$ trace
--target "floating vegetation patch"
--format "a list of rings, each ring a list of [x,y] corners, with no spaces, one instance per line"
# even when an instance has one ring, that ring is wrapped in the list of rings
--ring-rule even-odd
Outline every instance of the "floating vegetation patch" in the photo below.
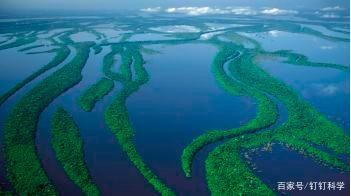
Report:
[[[73,119],[63,108],[59,108],[53,115],[51,124],[52,128],[52,138],[51,142],[57,158],[63,167],[65,171],[69,177],[82,191],[86,195],[99,195],[99,191],[95,184],[92,181],[87,168],[84,161],[84,155],[83,142],[79,134],[79,129],[75,123]]]

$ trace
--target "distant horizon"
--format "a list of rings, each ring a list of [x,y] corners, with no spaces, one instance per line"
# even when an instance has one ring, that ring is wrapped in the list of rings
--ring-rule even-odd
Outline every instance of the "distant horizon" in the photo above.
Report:
[[[350,10],[345,7],[338,5],[333,6],[313,7],[306,7],[297,9],[278,7],[280,6],[258,6],[254,7],[248,6],[201,6],[161,7],[162,6],[155,7],[146,7],[138,9],[96,9],[65,9],[61,8],[53,9],[45,9],[35,8],[31,9],[27,8],[10,8],[8,9],[0,8],[0,18],[4,19],[8,19],[20,17],[42,17],[46,16],[51,17],[84,16],[106,16],[132,13],[143,14],[176,14],[188,16],[218,15],[248,16],[257,16],[292,15],[296,15],[303,14],[314,15],[321,18],[336,19],[349,18]]]
[[[238,7],[244,6],[257,8],[262,7],[275,7],[285,9],[315,9],[333,6],[339,6],[346,10],[349,10],[350,2],[342,0],[311,0],[307,1],[301,0],[254,0],[250,1],[240,0],[233,1],[227,0],[219,0],[215,1],[209,0],[194,0],[188,1],[166,0],[154,0],[150,1],[138,0],[130,0],[127,2],[122,2],[110,0],[77,0],[73,1],[63,0],[60,1],[56,0],[28,0],[24,2],[19,0],[3,0],[0,4],[0,10],[38,10],[47,11],[51,10],[72,11],[76,10],[89,11],[102,11],[106,10],[113,11],[118,11],[127,10],[131,11],[145,8],[160,7],[164,8],[177,7],[218,7],[220,8],[229,6]]]

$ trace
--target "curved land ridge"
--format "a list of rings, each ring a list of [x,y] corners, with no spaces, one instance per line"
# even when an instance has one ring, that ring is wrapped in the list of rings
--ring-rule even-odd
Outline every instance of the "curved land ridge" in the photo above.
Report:
[[[62,108],[58,108],[53,115],[51,125],[52,123],[52,138],[51,142],[57,158],[62,165],[65,171],[72,180],[82,191],[86,195],[100,195],[99,191],[95,184],[93,183],[88,170],[85,166],[84,159],[83,142],[79,135],[79,129],[75,123],[72,117]]]
[[[349,166],[339,155],[349,154],[349,138],[339,126],[329,120],[308,103],[294,90],[259,67],[259,57],[263,56],[283,59],[282,62],[292,65],[335,69],[348,73],[350,67],[333,63],[313,62],[305,55],[289,50],[266,51],[257,40],[237,32],[248,32],[262,33],[274,30],[303,34],[334,42],[349,42],[349,38],[332,36],[299,24],[293,21],[278,21],[266,19],[267,25],[262,25],[260,20],[241,20],[235,21],[242,26],[208,30],[203,23],[210,19],[197,18],[199,25],[189,18],[179,19],[179,23],[198,27],[201,32],[165,33],[169,39],[143,40],[132,41],[134,35],[144,33],[155,33],[150,27],[168,25],[170,21],[143,19],[142,23],[136,18],[124,18],[130,24],[119,28],[124,31],[117,41],[98,30],[96,26],[109,22],[114,24],[114,18],[99,19],[80,19],[75,23],[70,23],[63,19],[53,23],[49,20],[41,20],[27,24],[17,23],[0,23],[0,34],[6,34],[5,41],[0,42],[0,50],[15,49],[28,55],[43,53],[55,53],[54,58],[47,64],[27,77],[0,96],[0,106],[4,105],[8,99],[25,86],[31,87],[18,101],[7,116],[4,128],[4,148],[7,176],[12,186],[13,191],[6,191],[0,186],[0,194],[41,195],[58,195],[58,187],[54,187],[42,166],[36,151],[35,139],[39,117],[43,110],[56,98],[77,84],[82,80],[81,72],[89,57],[102,53],[103,47],[111,50],[105,55],[101,67],[104,76],[89,87],[77,98],[77,104],[86,112],[92,111],[96,103],[100,101],[115,88],[115,84],[120,84],[121,88],[110,105],[105,109],[104,116],[107,125],[121,146],[131,163],[160,195],[175,195],[178,191],[158,177],[143,160],[134,144],[134,131],[128,115],[126,104],[127,98],[148,82],[150,76],[144,67],[145,63],[142,53],[154,53],[158,52],[143,46],[162,45],[175,45],[189,43],[203,43],[212,44],[218,47],[218,51],[212,62],[212,72],[219,87],[232,96],[244,96],[252,98],[257,104],[256,117],[241,126],[226,130],[213,130],[200,135],[184,148],[181,160],[181,165],[186,177],[191,177],[193,159],[204,146],[222,141],[208,156],[205,162],[207,184],[212,195],[258,195],[264,192],[268,195],[276,194],[252,172],[248,164],[240,155],[243,150],[257,149],[267,144],[276,143],[283,144],[321,163],[349,172]],[[87,195],[101,195],[100,190],[91,179],[88,168],[85,164],[82,139],[79,135],[79,130],[72,117],[63,109],[59,108],[52,117],[52,143],[56,157],[71,180]],[[72,60],[33,86],[30,86],[30,82],[62,63],[68,58],[70,51],[67,46],[73,46],[77,52]],[[277,101],[283,104],[287,111],[287,119],[281,124],[276,123],[281,112],[277,106]],[[73,35],[81,32],[88,32],[96,38],[92,41],[73,39]],[[335,24],[325,24],[317,21],[304,23],[324,26],[333,32]],[[227,20],[216,19],[215,22],[228,24]],[[120,68],[116,71],[112,69],[118,63]],[[120,56],[120,62],[115,60],[116,56]],[[208,35],[208,39],[202,39]],[[341,33],[345,31],[334,31]]]

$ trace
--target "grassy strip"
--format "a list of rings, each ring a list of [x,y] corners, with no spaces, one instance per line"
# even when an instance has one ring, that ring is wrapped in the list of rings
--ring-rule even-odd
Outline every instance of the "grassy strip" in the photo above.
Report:
[[[123,150],[127,155],[133,164],[150,184],[154,187],[154,189],[163,195],[174,195],[171,189],[166,186],[147,166],[143,161],[141,156],[139,155],[133,142],[133,138],[134,134],[133,129],[128,116],[128,112],[125,103],[128,96],[138,90],[141,85],[148,81],[148,75],[145,70],[143,66],[144,62],[140,53],[136,50],[136,46],[128,49],[127,55],[131,55],[134,59],[134,63],[136,78],[135,82],[129,79],[122,81],[123,85],[123,88],[112,103],[105,112],[105,120],[108,126],[115,135],[121,146]],[[121,68],[121,75],[126,76],[131,75],[131,69]],[[122,64],[130,66],[130,63],[122,63]]]
[[[30,55],[33,54],[37,54],[50,53],[54,53],[55,52],[56,53],[58,49],[59,48],[53,48],[53,49],[41,51],[30,52],[26,52],[26,54]]]
[[[52,138],[51,142],[57,158],[63,167],[65,171],[69,177],[82,191],[86,195],[100,195],[100,192],[96,185],[92,181],[88,169],[85,164],[84,159],[84,151],[83,142],[79,134],[79,129],[75,123],[73,119],[63,108],[59,108],[53,115],[51,124],[52,128]]]
[[[98,102],[100,100],[112,90],[114,86],[114,82],[112,80],[105,78],[100,79],[98,82],[87,89],[80,97],[78,101],[79,106],[85,111],[90,112],[94,107],[97,101]]]
[[[337,69],[342,71],[349,72],[350,70],[351,69],[347,66],[337,64],[329,63],[318,63],[309,61],[307,57],[304,55],[299,54],[291,52],[292,51],[282,50],[278,50],[280,51],[271,52],[273,53],[263,52],[270,56],[275,56],[284,57],[288,58],[282,62],[288,64],[305,66],[318,67],[324,67]]]
[[[18,50],[18,51],[22,52],[37,48],[39,48],[45,46],[44,44],[37,44],[39,45],[34,45],[23,48]]]
[[[92,44],[81,44],[76,46],[77,53],[73,60],[42,81],[20,99],[11,111],[6,121],[4,130],[5,140],[5,151],[6,165],[9,179],[12,184],[18,193],[25,195],[54,195],[57,193],[45,173],[38,158],[34,141],[38,120],[41,113],[54,99],[70,88],[78,83],[82,79],[81,72],[89,56],[89,49]]]
[[[11,96],[17,92],[17,91],[30,82],[45,72],[54,67],[55,67],[61,63],[69,56],[70,52],[70,50],[66,47],[62,47],[58,49],[56,49],[56,55],[49,63],[30,75],[22,81],[18,83],[12,88],[4,94],[0,96],[0,106]]]
[[[21,35],[21,37],[17,39],[13,42],[5,44],[0,46],[0,50],[3,50],[12,48],[21,46],[29,44],[34,42],[38,39],[36,37],[32,36],[28,37],[24,37],[24,35]]]
[[[257,116],[244,125],[240,127],[227,130],[216,130],[210,131],[200,136],[192,141],[184,150],[181,158],[182,164],[182,168],[188,178],[191,176],[191,167],[194,157],[198,151],[200,151],[204,146],[214,142],[219,141],[224,139],[238,136],[244,133],[251,133],[261,129],[269,126],[275,123],[278,117],[278,111],[276,106],[273,101],[268,98],[267,96],[252,88],[235,80],[228,76],[224,69],[224,65],[226,62],[230,62],[230,64],[237,63],[235,60],[230,60],[231,56],[233,56],[233,50],[235,53],[236,48],[232,46],[228,45],[222,45],[221,50],[217,54],[212,64],[212,70],[219,85],[226,91],[231,94],[235,96],[248,96],[252,97],[257,101],[258,105],[257,111]]]
[[[350,40],[349,38],[345,38],[337,37],[329,35],[325,35],[325,34],[319,31],[314,30],[308,27],[302,27],[300,30],[300,32],[316,36],[327,40],[336,41],[349,42]]]

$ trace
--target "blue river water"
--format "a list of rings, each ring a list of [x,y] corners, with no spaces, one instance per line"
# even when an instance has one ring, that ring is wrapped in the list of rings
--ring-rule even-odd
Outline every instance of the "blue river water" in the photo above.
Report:
[[[157,52],[144,52],[145,67],[150,77],[148,82],[128,98],[126,104],[130,120],[134,129],[134,144],[144,161],[156,175],[179,195],[210,195],[207,188],[204,164],[208,154],[218,143],[210,145],[201,150],[194,160],[192,178],[187,179],[182,171],[180,158],[183,150],[193,139],[210,130],[224,130],[240,126],[256,116],[256,103],[250,97],[232,96],[225,92],[218,84],[211,70],[212,60],[218,50],[214,45],[196,42],[178,45],[156,45],[144,46]],[[93,180],[101,190],[103,195],[155,195],[154,190],[131,163],[114,136],[105,123],[104,112],[114,99],[122,87],[117,82],[115,88],[97,104],[92,112],[84,112],[77,104],[77,99],[86,89],[104,76],[102,69],[103,58],[111,49],[104,45],[102,52],[96,55],[91,51],[89,59],[82,72],[82,81],[58,97],[44,110],[39,119],[38,129],[35,140],[39,157],[46,173],[61,195],[81,195],[80,190],[68,177],[56,159],[50,143],[50,120],[53,113],[58,107],[64,107],[73,117],[80,129],[84,143],[85,161]],[[350,78],[349,73],[328,68],[320,68],[289,65],[282,63],[279,59],[263,58],[258,62],[262,68],[274,77],[282,81],[294,89],[302,97],[329,119],[340,126],[349,134],[350,118],[349,108],[350,94],[349,88]],[[250,154],[253,171],[275,191],[277,182],[282,181],[343,181],[349,187],[349,174],[322,165],[279,144],[274,144],[271,151],[262,151]],[[349,67],[349,42],[334,42],[299,34],[272,31],[259,34],[243,34],[259,41],[267,51],[289,49],[305,55],[313,61],[339,63]],[[47,63],[54,56],[50,54],[28,55],[18,52],[17,48],[0,51],[0,57],[6,61],[0,62],[0,94],[5,92],[31,73]],[[72,53],[66,61],[25,86],[0,107],[0,147],[3,148],[3,129],[6,118],[10,110],[23,95],[41,80],[71,60],[75,53],[74,47],[70,47]],[[128,41],[170,39],[162,34],[149,33],[133,35]],[[6,178],[3,153],[0,153],[0,181],[6,188],[10,187]],[[72,38],[76,41],[94,41],[94,36],[76,33]],[[302,195],[323,195],[324,193],[301,192]],[[120,57],[116,56],[116,63],[112,69],[118,70]],[[339,194],[348,195],[349,191],[345,190]],[[298,41],[307,43],[301,46]]]

